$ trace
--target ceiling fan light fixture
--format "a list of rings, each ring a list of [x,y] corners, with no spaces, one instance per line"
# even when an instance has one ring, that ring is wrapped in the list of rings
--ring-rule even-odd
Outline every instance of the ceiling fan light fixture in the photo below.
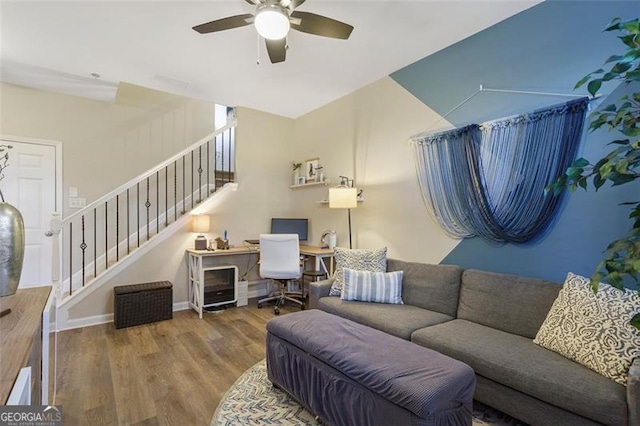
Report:
[[[289,17],[285,10],[280,5],[268,3],[258,9],[255,16],[254,24],[257,31],[263,38],[270,40],[279,40],[283,38],[288,34],[290,27]]]

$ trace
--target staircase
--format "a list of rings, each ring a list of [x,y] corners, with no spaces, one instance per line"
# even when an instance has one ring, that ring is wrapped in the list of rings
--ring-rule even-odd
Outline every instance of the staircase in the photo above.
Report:
[[[174,232],[182,228],[189,220],[189,213],[195,208],[224,191],[235,189],[235,133],[236,123],[232,122],[151,169],[62,220],[58,214],[53,215],[50,235],[53,239],[52,280],[58,296],[58,306],[73,305],[115,275]]]

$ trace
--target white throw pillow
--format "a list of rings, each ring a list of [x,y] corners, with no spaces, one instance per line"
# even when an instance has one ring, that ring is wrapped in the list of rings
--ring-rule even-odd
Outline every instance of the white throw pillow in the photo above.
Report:
[[[402,283],[403,271],[383,272],[358,271],[348,268],[343,268],[344,278],[344,285],[342,289],[341,299],[355,301],[371,302],[393,304],[403,304],[402,297]]]
[[[334,250],[334,255],[336,266],[333,283],[329,295],[332,296],[340,296],[344,282],[343,268],[347,267],[356,270],[360,270],[374,272],[386,272],[386,256],[387,248],[373,249],[349,249],[337,247]]]
[[[598,292],[594,295],[589,279],[569,273],[563,287],[536,336],[534,343],[560,354],[593,370],[621,384],[626,386],[630,365],[636,357],[640,357],[640,332],[630,324],[631,318],[640,311],[640,295],[634,290],[621,291],[607,284],[600,283]]]

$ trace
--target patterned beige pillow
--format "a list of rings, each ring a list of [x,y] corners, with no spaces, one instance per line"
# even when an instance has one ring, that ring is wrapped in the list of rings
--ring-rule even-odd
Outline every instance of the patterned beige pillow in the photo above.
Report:
[[[361,271],[380,272],[386,272],[387,263],[386,262],[386,256],[387,248],[373,249],[349,249],[336,247],[334,251],[334,256],[336,264],[334,279],[329,295],[332,296],[340,296],[344,282],[343,268],[348,268]]]
[[[602,282],[596,295],[591,288],[589,279],[569,273],[563,287],[535,338],[534,343],[560,354],[593,370],[621,384],[626,386],[629,368],[634,359],[640,356],[640,331],[629,324],[634,313],[640,312],[640,296],[637,291],[631,290],[622,291]]]

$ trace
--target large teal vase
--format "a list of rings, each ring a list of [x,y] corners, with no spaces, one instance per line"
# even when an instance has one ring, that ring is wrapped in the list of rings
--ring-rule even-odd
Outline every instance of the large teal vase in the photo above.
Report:
[[[0,297],[8,296],[16,293],[20,279],[24,259],[25,239],[24,221],[22,215],[15,207],[8,203],[0,202]]]

